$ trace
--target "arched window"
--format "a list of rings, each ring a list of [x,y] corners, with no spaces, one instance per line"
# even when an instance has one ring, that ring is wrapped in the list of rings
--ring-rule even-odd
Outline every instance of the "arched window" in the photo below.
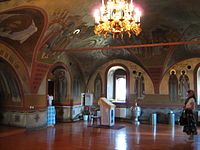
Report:
[[[115,97],[116,100],[120,101],[124,101],[126,98],[126,78],[124,77],[120,77],[115,80],[116,84]]]
[[[115,66],[110,68],[107,74],[107,98],[112,101],[118,103],[124,103],[126,102],[127,92],[127,73],[125,69],[121,66]]]

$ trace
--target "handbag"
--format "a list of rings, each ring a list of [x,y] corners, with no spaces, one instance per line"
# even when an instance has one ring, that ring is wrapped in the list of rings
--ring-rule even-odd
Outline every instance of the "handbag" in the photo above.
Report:
[[[187,124],[187,119],[186,115],[185,110],[183,110],[180,117],[179,122],[181,126],[183,126]]]

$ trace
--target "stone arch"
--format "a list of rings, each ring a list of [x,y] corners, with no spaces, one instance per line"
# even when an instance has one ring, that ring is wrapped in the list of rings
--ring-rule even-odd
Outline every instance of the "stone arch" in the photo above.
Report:
[[[2,106],[3,107],[8,105],[11,106],[23,106],[23,104],[24,98],[22,85],[20,81],[19,77],[16,72],[13,68],[9,63],[2,59],[0,59],[0,99]]]
[[[189,77],[190,83],[190,87],[191,89],[195,89],[195,84],[193,84],[194,80],[194,77],[195,69],[197,65],[198,63],[199,65],[200,58],[189,58],[191,59],[187,59],[176,63],[172,65],[167,69],[166,70],[163,74],[163,76],[160,86],[160,94],[166,94],[168,93],[168,89],[163,88],[166,86],[166,82],[169,76],[169,71],[172,69],[176,70],[176,74],[178,78],[180,77],[181,73],[182,70],[186,70],[187,72],[187,76]],[[188,70],[188,66],[190,66],[189,68]]]
[[[154,94],[154,88],[153,83],[150,77],[146,71],[140,66],[132,61],[120,59],[114,59],[110,61],[105,63],[99,67],[98,67],[94,73],[91,77],[89,81],[88,88],[91,92],[95,92],[93,91],[94,87],[94,82],[97,75],[98,74],[100,74],[102,78],[102,96],[105,96],[106,98],[106,85],[107,81],[106,79],[109,68],[115,65],[121,65],[126,67],[128,71],[128,77],[129,83],[127,91],[127,103],[131,105],[135,103],[134,102],[136,99],[134,92],[135,76],[136,75],[132,72],[142,72],[143,76],[144,76],[145,86],[145,93],[146,95],[150,95]]]
[[[10,65],[17,75],[18,79],[21,84],[22,86],[23,84],[21,91],[22,89],[23,93],[30,93],[30,84],[29,86],[30,79],[27,67],[25,63],[21,57],[15,53],[15,50],[1,43],[0,44],[0,58],[6,62]]]

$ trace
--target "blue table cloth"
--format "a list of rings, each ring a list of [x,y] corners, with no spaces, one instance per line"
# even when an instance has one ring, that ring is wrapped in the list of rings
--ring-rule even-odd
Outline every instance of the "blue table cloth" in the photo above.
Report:
[[[48,126],[55,125],[56,121],[56,115],[55,106],[48,106],[47,115],[47,124]]]

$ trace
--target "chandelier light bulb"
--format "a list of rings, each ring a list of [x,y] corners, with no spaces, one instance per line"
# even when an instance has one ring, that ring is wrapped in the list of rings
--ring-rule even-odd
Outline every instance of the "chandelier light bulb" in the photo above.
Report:
[[[94,12],[94,15],[93,15],[95,19],[95,23],[98,24],[100,20],[99,10],[97,8]]]

